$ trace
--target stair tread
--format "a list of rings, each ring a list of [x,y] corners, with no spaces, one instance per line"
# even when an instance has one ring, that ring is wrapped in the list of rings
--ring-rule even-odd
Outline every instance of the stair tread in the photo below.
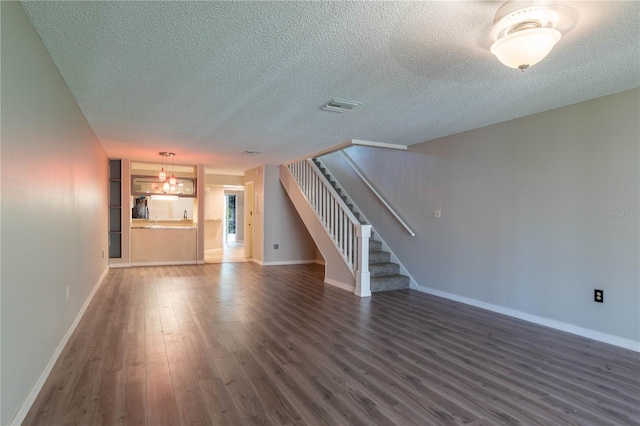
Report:
[[[396,275],[400,272],[400,267],[398,264],[390,262],[386,262],[382,263],[377,263],[369,264],[369,270],[371,278],[383,278],[392,277]]]
[[[383,276],[379,277],[371,277],[370,280],[371,291],[374,292],[388,291],[404,289],[408,289],[410,286],[410,280],[408,276],[396,274],[396,275]]]
[[[382,250],[370,250],[370,254],[379,254],[384,253],[389,254],[389,252]]]
[[[404,279],[409,280],[409,277],[404,275],[398,274],[395,274],[391,275],[371,278],[371,280],[394,279]]]
[[[374,263],[389,262],[390,260],[390,253],[385,251],[373,250],[374,251],[369,251],[369,264]]]

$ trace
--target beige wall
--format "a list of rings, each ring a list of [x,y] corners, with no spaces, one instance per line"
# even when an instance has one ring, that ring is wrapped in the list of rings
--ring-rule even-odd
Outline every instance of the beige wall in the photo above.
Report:
[[[20,5],[16,2],[1,2],[1,74],[2,120],[1,193],[1,241],[2,247],[1,270],[1,366],[2,372],[1,385],[2,403],[0,423],[9,425],[92,290],[107,267],[107,205],[108,159]],[[66,286],[70,289],[70,299],[66,298]]]
[[[233,185],[244,186],[244,176],[227,175],[209,174],[205,174],[205,185]]]

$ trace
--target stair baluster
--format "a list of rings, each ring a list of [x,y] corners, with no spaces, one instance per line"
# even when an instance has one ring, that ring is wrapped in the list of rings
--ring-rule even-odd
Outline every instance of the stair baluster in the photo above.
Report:
[[[370,286],[369,259],[369,240],[371,233],[371,226],[367,224],[361,224],[324,175],[315,167],[310,159],[307,159],[286,165],[289,171],[303,192],[305,196],[325,227],[331,238],[355,277],[356,285],[355,294],[364,297],[371,295]]]

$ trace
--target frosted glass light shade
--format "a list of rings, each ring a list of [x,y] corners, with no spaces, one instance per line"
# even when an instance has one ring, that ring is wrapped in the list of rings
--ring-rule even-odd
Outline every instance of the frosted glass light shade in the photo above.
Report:
[[[173,175],[169,178],[169,182],[171,186],[175,186],[177,184],[177,180],[175,176],[172,174]]]
[[[165,181],[163,184],[163,192],[169,192],[170,190],[170,186],[169,182]]]
[[[557,30],[550,28],[535,28],[517,31],[509,34],[495,41],[489,50],[505,65],[512,68],[518,68],[531,66],[537,63],[546,57],[561,37],[561,33]]]
[[[160,182],[164,182],[166,179],[166,174],[164,170],[162,168],[161,171],[159,173],[159,178]]]

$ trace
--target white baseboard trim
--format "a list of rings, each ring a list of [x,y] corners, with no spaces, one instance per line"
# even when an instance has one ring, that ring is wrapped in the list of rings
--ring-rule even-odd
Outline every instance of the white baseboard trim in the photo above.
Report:
[[[112,263],[114,264],[109,264],[109,268],[127,268],[132,266],[131,263]]]
[[[132,262],[130,265],[134,267],[141,266],[166,266],[189,265],[193,265],[197,264],[197,261],[193,260],[191,261],[174,261],[152,262]]]
[[[99,278],[97,282],[83,305],[77,315],[53,353],[44,369],[34,384],[22,405],[10,423],[10,425],[21,425],[36,399],[59,357],[92,300],[107,274],[111,266],[107,266]]]
[[[267,262],[261,261],[257,259],[252,259],[253,262],[257,263],[262,266],[279,266],[294,265],[309,264],[316,263],[316,259],[310,260],[306,260],[284,261],[273,261]]]
[[[344,283],[328,278],[325,277],[324,281],[325,283],[350,292],[353,293],[355,290],[355,286]]]
[[[571,324],[530,314],[513,309],[504,307],[442,291],[418,285],[417,289],[418,291],[480,308],[526,321],[584,337],[637,352],[640,352],[640,342],[588,329]]]
[[[206,263],[205,260],[198,260],[197,263],[199,265],[205,264]]]
[[[322,259],[317,259],[316,258],[315,263],[321,265],[326,266],[326,264],[324,260]]]

